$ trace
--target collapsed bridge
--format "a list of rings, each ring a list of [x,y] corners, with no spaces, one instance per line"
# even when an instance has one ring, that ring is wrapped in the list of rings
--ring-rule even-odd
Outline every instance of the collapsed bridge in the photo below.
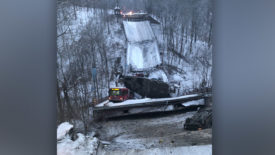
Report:
[[[130,76],[131,73],[136,72],[150,72],[151,75],[155,73],[151,72],[158,67],[161,63],[160,55],[156,37],[155,36],[149,21],[144,20],[142,21],[123,21],[123,25],[125,34],[127,41],[127,50],[126,61],[127,67],[125,68],[126,76],[122,78],[121,82],[122,81],[126,87],[144,97],[157,98],[169,97],[169,85],[165,82],[169,81],[159,80],[154,80],[144,77],[140,77]],[[162,72],[167,80],[167,78],[164,72]]]
[[[127,77],[123,77],[121,80],[127,88],[128,88],[132,91],[136,92],[137,93],[143,97],[155,98],[159,98],[170,97],[169,92],[169,85],[166,83],[162,81],[158,80],[152,80],[145,78],[141,77],[125,76]]]
[[[157,66],[157,65],[161,64],[161,61],[158,47],[156,39],[150,24],[149,21],[123,21],[123,23],[125,34],[127,41],[127,66],[128,66],[134,71],[140,71]]]
[[[198,108],[204,106],[207,99],[211,97],[211,95],[203,94],[191,94],[191,95],[169,98],[153,99],[145,98],[147,99],[131,100],[127,100],[123,102],[119,103],[114,103],[107,100],[97,105],[93,108],[93,117],[96,121],[97,120],[115,117],[139,114],[146,114],[160,112],[181,111],[188,110],[192,109],[193,110]],[[194,101],[196,102],[191,102]]]

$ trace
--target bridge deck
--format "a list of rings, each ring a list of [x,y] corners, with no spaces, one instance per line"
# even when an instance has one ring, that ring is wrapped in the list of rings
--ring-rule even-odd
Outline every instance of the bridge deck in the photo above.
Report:
[[[101,103],[93,108],[94,111],[108,110],[115,109],[125,109],[141,107],[154,107],[166,105],[180,104],[186,102],[194,100],[202,99],[205,96],[202,94],[192,94],[194,95],[189,95],[172,98],[168,98],[152,99],[148,101],[136,100],[130,100],[130,102],[124,101],[126,102],[117,103],[113,103],[109,106],[105,106],[103,105],[109,102],[104,101],[106,102]]]
[[[203,94],[192,94],[194,95],[189,95],[171,98],[152,99],[148,101],[140,100],[135,100],[136,102],[133,100],[129,102],[129,100],[125,101],[126,102],[116,103],[108,102],[106,101],[98,105],[93,108],[93,116],[94,120],[99,120],[107,118],[111,118],[116,117],[134,115],[141,115],[154,113],[163,112],[173,112],[191,109],[195,110],[198,107],[204,106],[206,99],[210,96]],[[191,103],[188,101],[193,101],[199,100],[203,99],[202,103],[201,101]],[[111,104],[109,106],[105,106],[109,104]]]

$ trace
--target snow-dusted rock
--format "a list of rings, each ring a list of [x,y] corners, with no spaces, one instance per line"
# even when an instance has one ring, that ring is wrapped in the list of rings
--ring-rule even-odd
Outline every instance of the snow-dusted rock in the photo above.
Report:
[[[65,122],[63,123],[62,123],[58,126],[57,131],[57,140],[60,140],[64,138],[69,132],[73,127],[73,125],[69,124],[71,123]]]
[[[68,137],[57,143],[57,155],[95,155],[98,144],[98,140],[96,137],[84,136],[83,134],[79,133],[77,134],[78,138],[74,141],[73,141],[69,138]]]
[[[86,136],[80,133],[77,133],[77,138],[74,140],[72,140],[70,136],[67,136],[73,128],[73,127],[74,126],[67,122],[64,122],[58,126],[57,133],[57,155],[92,155],[96,154],[96,148],[97,150],[99,140],[95,137],[94,138],[95,133],[93,132]]]

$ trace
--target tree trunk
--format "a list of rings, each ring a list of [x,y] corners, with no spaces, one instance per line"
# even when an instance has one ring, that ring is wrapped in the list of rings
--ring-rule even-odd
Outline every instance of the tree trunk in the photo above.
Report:
[[[64,122],[65,121],[64,116],[64,111],[63,107],[60,92],[61,94],[61,91],[59,87],[58,80],[57,82],[57,97],[58,111],[58,122]]]

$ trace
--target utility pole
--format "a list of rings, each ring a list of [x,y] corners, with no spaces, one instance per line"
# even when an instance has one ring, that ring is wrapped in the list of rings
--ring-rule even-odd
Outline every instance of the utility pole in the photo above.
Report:
[[[93,104],[96,105],[97,103],[97,96],[96,91],[97,89],[96,84],[97,80],[96,82],[97,76],[96,67],[95,62],[95,58],[92,65],[92,72],[93,86]]]

